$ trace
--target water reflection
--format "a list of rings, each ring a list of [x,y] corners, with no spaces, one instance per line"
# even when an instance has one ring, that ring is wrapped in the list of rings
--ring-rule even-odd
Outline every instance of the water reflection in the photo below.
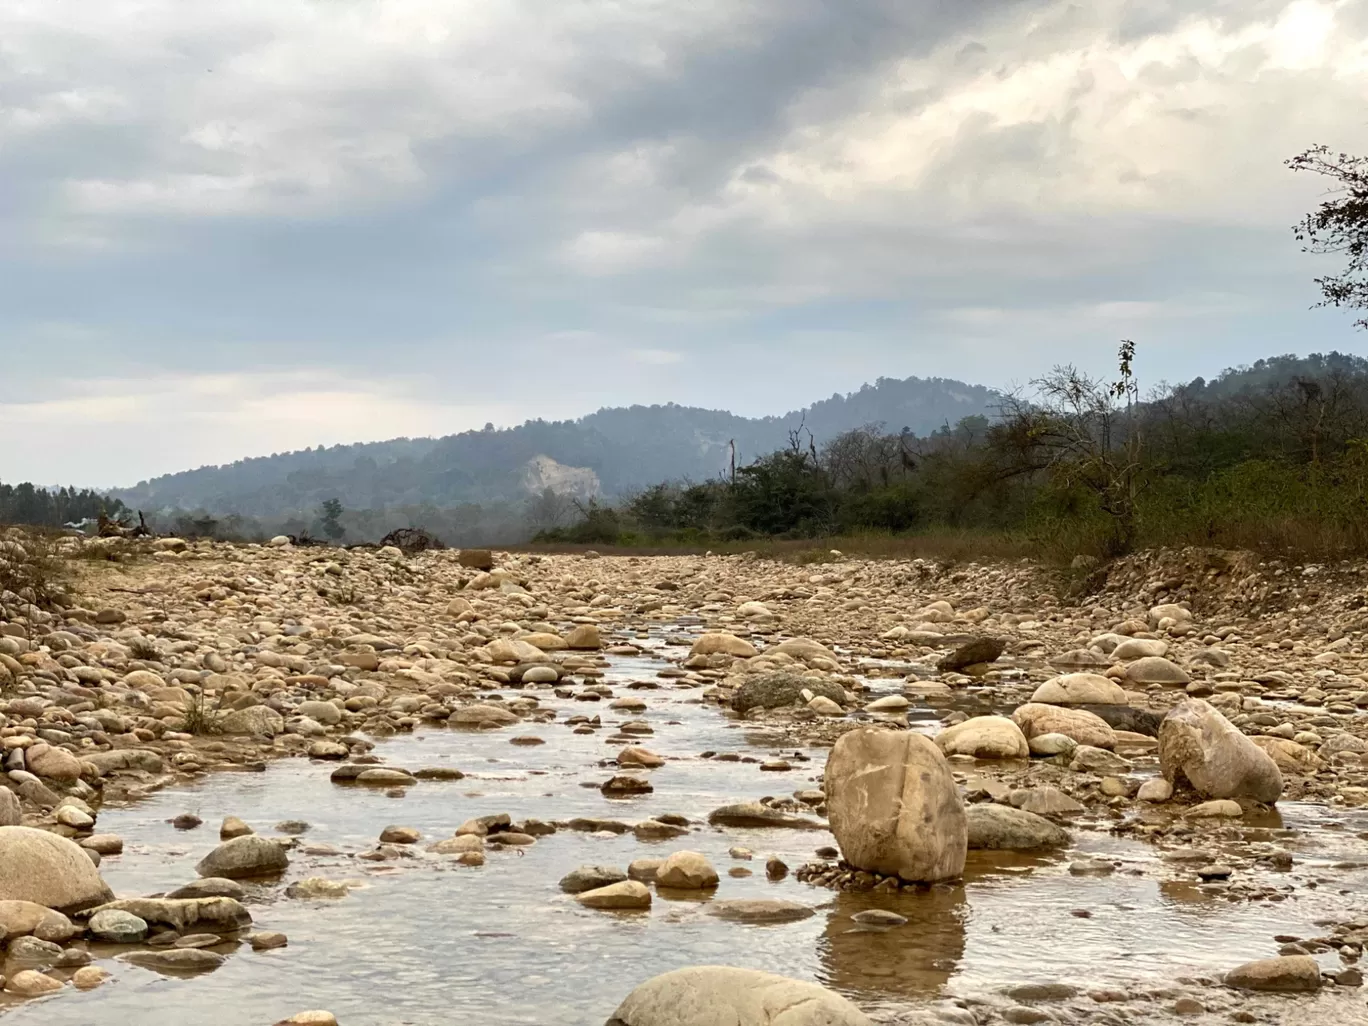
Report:
[[[817,950],[822,981],[846,993],[874,1000],[932,998],[940,994],[958,970],[965,953],[968,910],[964,886],[944,886],[911,893],[846,892],[838,894],[831,906]],[[862,927],[850,917],[867,909],[885,909],[908,918],[907,924],[889,929]]]

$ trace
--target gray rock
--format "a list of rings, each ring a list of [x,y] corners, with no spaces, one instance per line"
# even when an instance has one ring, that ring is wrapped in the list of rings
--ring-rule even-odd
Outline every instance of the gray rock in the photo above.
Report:
[[[789,672],[780,671],[746,679],[734,693],[731,703],[734,710],[743,713],[755,708],[770,709],[793,705],[802,701],[801,692],[806,689],[815,696],[824,697],[839,704],[845,701],[845,691],[843,687],[821,676],[806,676]]]
[[[559,885],[561,890],[567,893],[577,894],[611,885],[628,879],[627,873],[615,867],[599,865],[582,865],[562,878]]]
[[[137,916],[123,910],[106,908],[89,918],[88,930],[96,939],[110,943],[131,944],[141,942],[148,934],[148,924]]]
[[[22,809],[18,796],[7,787],[0,786],[0,827],[22,825]]]
[[[230,879],[239,879],[278,874],[288,868],[289,860],[284,848],[274,841],[254,835],[245,835],[223,843],[211,851],[196,867],[196,871],[205,877],[222,877]]]
[[[989,803],[968,806],[966,811],[968,822],[968,848],[972,850],[1037,850],[1067,846],[1070,840],[1068,832],[1040,816],[1021,809]]]
[[[283,732],[285,725],[283,716],[275,710],[263,705],[258,705],[230,712],[221,716],[218,723],[219,731],[226,735],[245,735],[273,737]]]
[[[62,957],[63,949],[60,944],[31,936],[22,936],[14,939],[8,945],[7,956],[10,961],[29,967],[49,966],[54,964]]]
[[[1127,705],[1097,703],[1099,704],[1082,704],[1074,707],[1094,714],[1102,719],[1115,730],[1122,730],[1157,738],[1162,717],[1157,713]]]
[[[710,813],[709,821],[712,825],[747,828],[765,828],[778,827],[800,829],[826,829],[825,825],[815,820],[782,812],[755,801],[724,806]]]
[[[983,636],[971,639],[940,659],[937,664],[937,668],[942,671],[958,671],[975,664],[994,662],[1001,656],[1006,646],[1005,640],[997,637]]]

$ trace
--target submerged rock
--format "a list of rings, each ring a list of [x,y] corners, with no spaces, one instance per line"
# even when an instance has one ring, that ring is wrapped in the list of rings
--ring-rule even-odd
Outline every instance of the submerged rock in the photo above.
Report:
[[[123,960],[140,967],[171,975],[182,974],[196,974],[211,971],[223,965],[227,960],[223,955],[197,948],[179,948],[163,950],[139,951],[131,952],[121,956]]]
[[[794,922],[809,918],[814,915],[814,910],[807,906],[792,902],[775,899],[726,899],[709,902],[705,909],[707,915],[728,921],[762,925]]]

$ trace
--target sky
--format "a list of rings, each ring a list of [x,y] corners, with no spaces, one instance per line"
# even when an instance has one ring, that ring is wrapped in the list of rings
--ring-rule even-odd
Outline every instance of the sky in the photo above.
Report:
[[[0,480],[114,486],[185,468],[297,448],[579,416],[604,406],[671,401],[756,415],[783,412],[882,377],[941,376],[1013,388],[1061,362],[1105,372],[1122,337],[1137,341],[1141,382],[1179,381],[1282,352],[1368,351],[1348,312],[1316,309],[1315,278],[1338,265],[1300,251],[1289,227],[1325,197],[1325,181],[1287,171],[1282,162],[1312,144],[1368,153],[1368,0],[974,0],[232,0],[0,0]]]

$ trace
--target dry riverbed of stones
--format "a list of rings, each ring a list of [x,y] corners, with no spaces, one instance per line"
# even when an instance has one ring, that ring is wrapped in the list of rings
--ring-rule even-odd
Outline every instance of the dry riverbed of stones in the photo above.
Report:
[[[663,812],[641,821],[472,818],[437,841],[396,823],[355,859],[372,864],[405,859],[416,847],[474,873],[493,855],[548,842],[561,830],[608,832],[681,847],[622,866],[584,865],[559,882],[580,906],[609,915],[641,914],[661,890],[715,893],[725,880],[686,840],[698,829],[788,828],[835,834],[801,866],[753,853],[769,879],[792,875],[815,890],[917,893],[956,885],[972,853],[1067,853],[1080,831],[1147,845],[1156,873],[1229,904],[1282,904],[1314,889],[1346,892],[1317,935],[1268,937],[1268,959],[1230,967],[1225,975],[1087,988],[1036,980],[916,1007],[866,1011],[818,984],[731,967],[691,966],[649,980],[627,994],[609,1026],[665,1026],[905,1023],[1124,1023],[1196,1021],[1356,1023],[1368,1020],[1359,964],[1368,936],[1368,902],[1354,885],[1368,858],[1300,871],[1308,837],[1281,824],[1278,805],[1322,810],[1338,842],[1368,842],[1368,565],[1294,566],[1199,550],[1144,555],[1064,582],[1029,564],[955,566],[827,555],[809,566],[738,556],[624,557],[295,547],[282,538],[268,545],[71,539],[64,544],[81,577],[67,605],[39,609],[23,595],[0,593],[0,932],[5,948],[1,1005],[107,985],[109,956],[164,975],[213,971],[242,946],[268,952],[289,940],[253,922],[261,892],[298,858],[339,854],[307,839],[307,824],[282,823],[267,837],[233,816],[219,824],[220,841],[178,891],[116,898],[99,873],[102,858],[125,858],[121,838],[99,831],[99,812],[220,771],[257,771],[276,758],[310,759],[339,786],[401,795],[419,780],[459,780],[459,768],[400,768],[384,761],[385,738],[430,728],[505,732],[512,744],[556,743],[552,724],[609,744],[597,785],[609,796],[644,795],[677,758],[753,761],[763,799],[741,795],[700,824]],[[659,688],[688,692],[723,716],[752,722],[795,754],[754,760],[735,751],[656,753],[643,713]],[[717,896],[705,914],[742,924],[784,924],[812,915],[803,903]],[[656,678],[623,688],[603,683],[611,659],[664,653]],[[340,900],[362,882],[314,876],[279,887],[282,899]],[[1080,877],[1147,871],[1099,855],[1073,858],[1068,871]],[[897,931],[900,915],[874,906],[856,915],[852,929]],[[25,559],[24,534],[0,536],[0,561]],[[818,780],[800,750],[817,746],[831,750]],[[331,1013],[309,1010],[282,1021],[327,1026]]]

